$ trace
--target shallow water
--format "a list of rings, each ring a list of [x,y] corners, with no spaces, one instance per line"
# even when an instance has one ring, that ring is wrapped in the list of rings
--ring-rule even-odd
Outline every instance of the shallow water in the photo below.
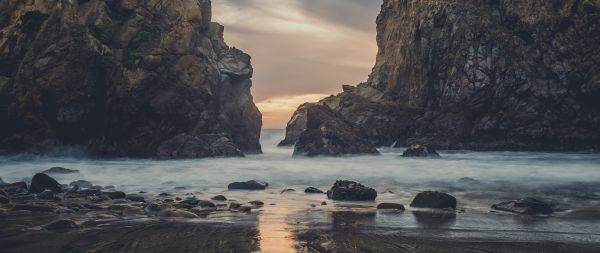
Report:
[[[260,235],[260,249],[267,252],[295,251],[298,235],[307,231],[337,231],[358,228],[361,234],[376,234],[381,236],[401,233],[403,237],[452,238],[479,238],[487,240],[529,241],[577,243],[600,243],[600,154],[576,153],[496,152],[442,151],[440,159],[411,159],[398,157],[403,149],[381,148],[382,155],[335,158],[292,158],[292,148],[278,148],[275,144],[285,136],[283,130],[264,130],[262,136],[263,154],[239,158],[163,161],[148,159],[120,159],[100,160],[81,157],[45,157],[26,155],[0,157],[0,177],[7,182],[27,180],[35,173],[56,166],[80,170],[80,174],[52,175],[61,183],[67,184],[73,180],[83,179],[102,186],[114,185],[117,189],[127,192],[144,191],[147,197],[165,192],[177,195],[193,194],[200,199],[207,199],[219,193],[239,202],[262,200],[267,204],[250,216],[230,215],[216,215],[203,220],[254,224]],[[397,202],[407,206],[415,195],[422,190],[442,190],[458,198],[458,213],[452,214],[422,213],[410,208],[404,213],[377,212],[373,207],[382,202]],[[351,179],[375,188],[380,193],[376,202],[360,202],[352,203],[327,200],[325,194],[310,195],[302,193],[305,187],[312,186],[325,190],[337,179]],[[501,213],[490,213],[490,206],[501,201],[527,196],[536,197],[555,203],[557,207],[566,210],[547,217],[532,217]],[[239,191],[227,192],[227,184],[234,181],[245,181],[251,179],[267,181],[271,184],[266,191],[251,192]],[[463,177],[477,179],[476,183],[458,182]],[[283,188],[292,188],[297,192],[281,193]],[[323,200],[328,204],[321,206]]]

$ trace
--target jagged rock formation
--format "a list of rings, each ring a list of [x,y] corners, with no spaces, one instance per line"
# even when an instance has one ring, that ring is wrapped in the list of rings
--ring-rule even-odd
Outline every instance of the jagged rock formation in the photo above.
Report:
[[[223,27],[211,21],[211,4],[209,0],[116,0],[60,1],[9,0],[0,2],[0,148],[0,152],[9,153],[45,149],[44,145],[82,145],[95,155],[150,157],[158,157],[157,148],[162,145],[160,156],[166,158],[210,156],[228,154],[239,155],[239,151],[260,152],[259,138],[261,125],[261,115],[253,103],[250,91],[253,70],[250,64],[250,56],[237,49],[228,47],[223,40]],[[189,149],[199,143],[211,143],[212,147],[197,151]],[[215,143],[225,145],[221,150]]]
[[[342,117],[328,107],[323,105],[315,105],[307,107],[304,113],[306,120],[306,129],[299,134],[294,150],[293,156],[305,156],[312,157],[321,155],[328,156],[357,155],[366,155],[379,154],[376,148],[370,143],[362,138],[361,130],[356,128],[350,123],[342,119]]]
[[[324,99],[317,104],[329,106],[346,120],[364,131],[365,137],[375,145],[386,146],[395,143],[400,146],[428,143],[431,147],[485,150],[579,150],[600,148],[600,15],[600,2],[588,0],[539,1],[535,0],[426,1],[396,0],[384,0],[381,13],[377,19],[377,41],[379,49],[375,66],[367,82],[354,87],[344,87],[344,92]],[[288,126],[297,130],[288,132],[285,144],[296,143],[302,116],[299,110]]]

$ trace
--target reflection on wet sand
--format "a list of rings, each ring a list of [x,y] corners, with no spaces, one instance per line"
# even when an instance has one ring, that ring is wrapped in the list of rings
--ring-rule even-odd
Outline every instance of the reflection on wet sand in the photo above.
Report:
[[[296,252],[294,239],[289,227],[287,217],[292,213],[288,207],[274,205],[263,208],[265,209],[260,212],[258,226],[260,242],[260,251],[265,252],[281,253],[290,252]]]

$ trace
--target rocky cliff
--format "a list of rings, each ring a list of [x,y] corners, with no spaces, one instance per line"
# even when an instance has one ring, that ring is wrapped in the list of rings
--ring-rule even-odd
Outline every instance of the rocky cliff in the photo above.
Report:
[[[375,66],[367,82],[354,87],[344,85],[344,92],[324,99],[319,104],[329,106],[366,134],[362,136],[374,145],[407,145],[417,143],[428,143],[433,147],[484,150],[579,150],[600,149],[600,2],[595,0],[488,0],[450,1],[384,0],[381,12],[377,19],[377,41],[379,49]],[[288,135],[282,144],[293,144],[305,127],[303,115],[307,108],[300,108],[288,125]]]
[[[6,0],[0,2],[0,130],[0,152],[10,153],[34,150],[42,151],[54,145],[75,145],[84,147],[94,155],[174,158],[225,155],[243,155],[242,152],[260,152],[259,138],[261,125],[261,115],[253,103],[250,91],[252,71],[250,56],[235,48],[228,47],[223,40],[224,27],[211,21],[211,4],[209,0]]]

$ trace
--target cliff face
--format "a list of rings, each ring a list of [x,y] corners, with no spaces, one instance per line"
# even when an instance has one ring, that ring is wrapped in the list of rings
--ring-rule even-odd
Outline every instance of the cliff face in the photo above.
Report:
[[[153,157],[159,155],[166,158],[177,157],[199,157],[228,154],[240,155],[239,149],[246,152],[260,152],[259,138],[261,125],[261,115],[253,103],[250,91],[252,71],[250,56],[237,49],[228,47],[223,40],[223,26],[211,22],[211,4],[209,0],[85,0],[73,1],[8,0],[0,2],[0,94],[0,150],[11,153],[43,148],[48,144],[82,145],[96,155]],[[192,147],[202,145],[205,151],[194,151]]]
[[[340,113],[349,121],[365,130],[365,137],[376,145],[390,145],[395,142],[400,145],[424,142],[440,148],[556,150],[576,150],[600,148],[600,16],[600,2],[589,0],[559,0],[553,1],[515,0],[426,1],[396,0],[385,0],[377,20],[377,41],[379,48],[376,64],[367,82],[356,87],[345,87],[342,93],[320,101]]]

